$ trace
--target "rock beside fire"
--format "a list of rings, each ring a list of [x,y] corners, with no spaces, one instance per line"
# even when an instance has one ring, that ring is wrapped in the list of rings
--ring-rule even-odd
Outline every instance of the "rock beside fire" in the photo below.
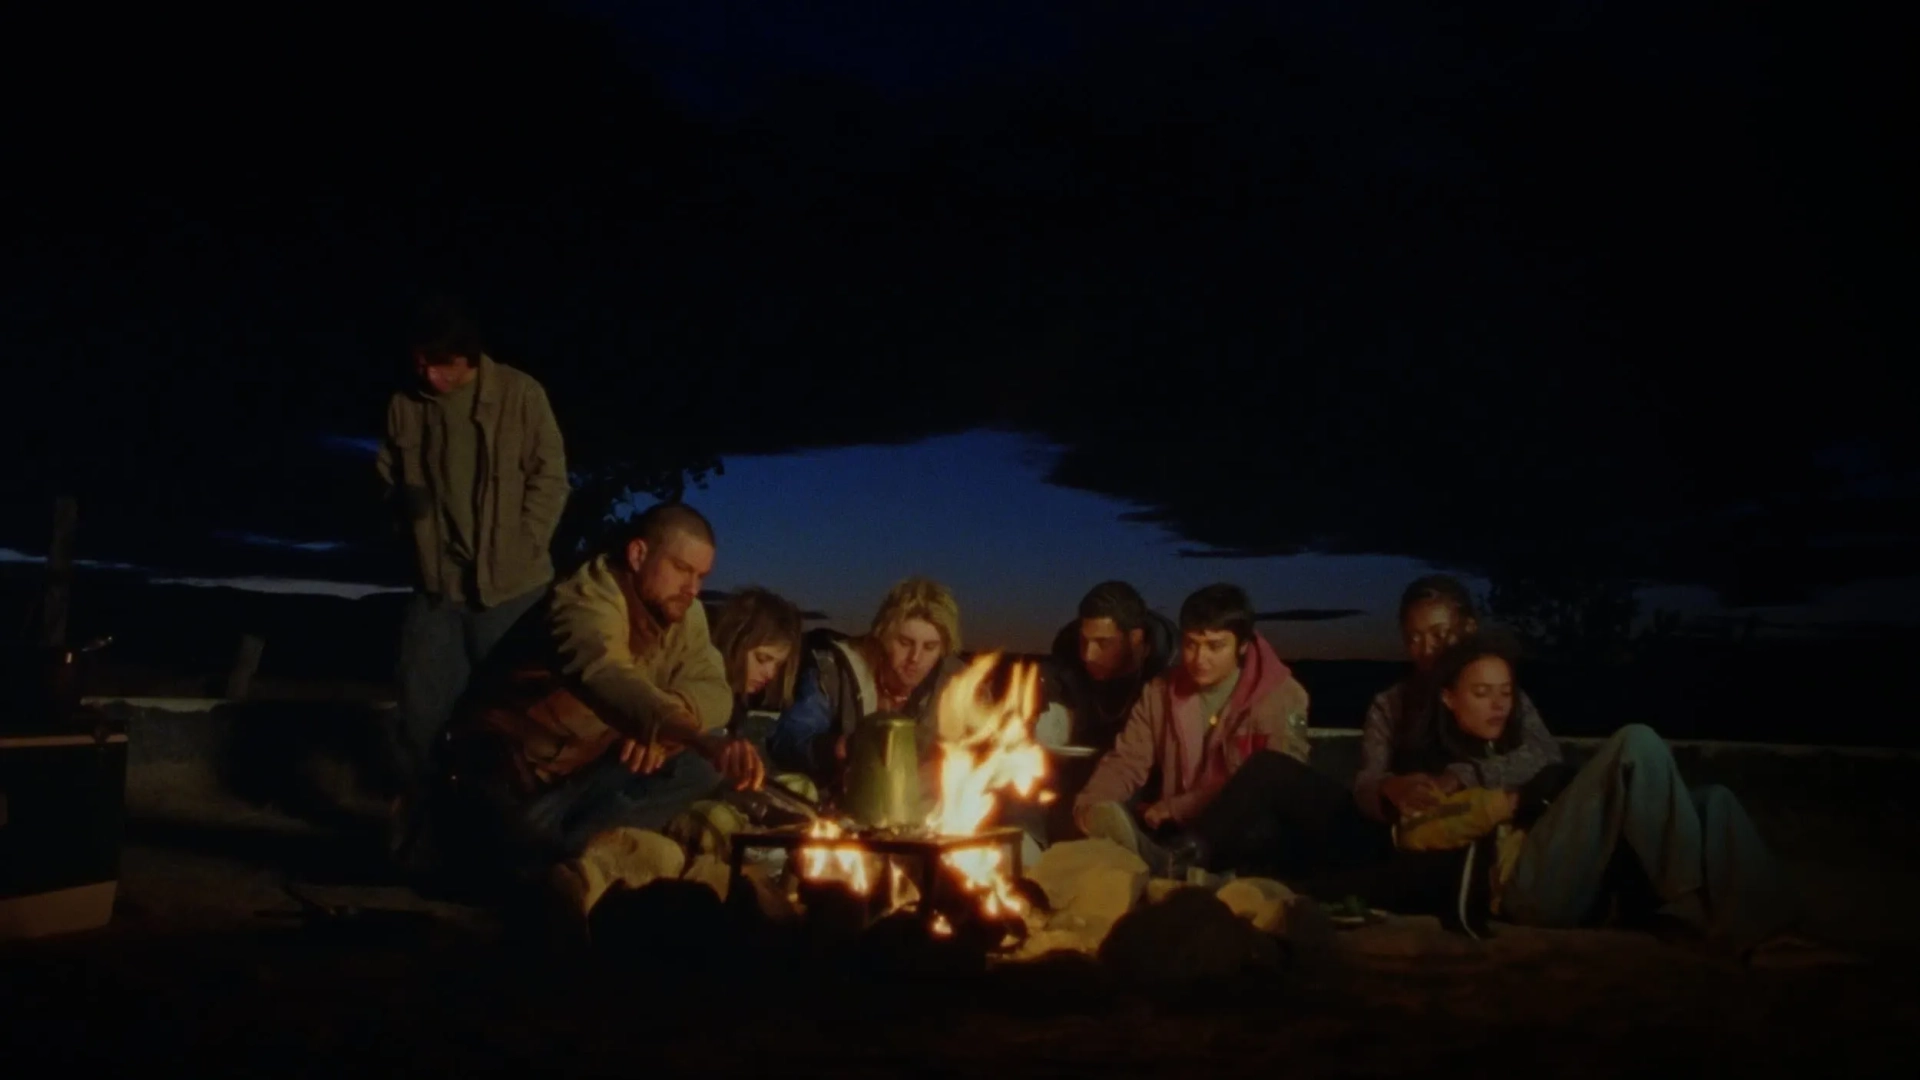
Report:
[[[742,888],[738,896],[728,895],[733,907],[749,909],[768,926],[791,926],[799,923],[804,914],[794,888],[783,876],[765,866],[749,865],[742,869]]]
[[[1053,954],[1068,952],[1091,956],[1095,954],[1111,929],[1113,923],[1105,921],[1091,923],[1076,916],[1058,916],[1042,928],[1032,931],[1011,958],[1017,960],[1033,960]]]
[[[564,864],[564,869],[579,880],[580,915],[584,918],[613,887],[638,888],[659,878],[678,878],[686,867],[686,854],[680,844],[657,832],[624,827],[605,831],[591,838],[580,856]]]
[[[1215,894],[1234,913],[1247,920],[1257,929],[1266,933],[1280,935],[1287,933],[1287,911],[1295,896],[1291,889],[1276,881],[1259,878],[1242,878],[1225,883]]]
[[[1121,917],[1098,950],[1099,962],[1128,981],[1159,986],[1185,986],[1279,967],[1282,957],[1278,939],[1255,928],[1253,924],[1235,913],[1220,898],[1199,887],[1174,891],[1160,902],[1144,906]]]
[[[698,882],[711,888],[723,902],[727,899],[730,884],[731,872],[729,864],[723,859],[713,854],[701,854],[694,858],[686,867],[680,876],[685,880]]]
[[[734,943],[734,928],[714,891],[702,883],[682,879],[660,878],[634,889],[621,885],[610,889],[590,913],[589,926],[596,952],[617,964],[690,973],[709,966],[717,950]]]
[[[1174,892],[1183,889],[1197,887],[1186,881],[1180,879],[1155,877],[1149,880],[1143,895],[1144,903],[1159,903]]]
[[[1031,920],[1033,930],[1016,955],[1024,960],[1059,951],[1096,954],[1123,917],[1144,907],[1159,906],[1176,896],[1187,896],[1174,911],[1214,910],[1191,897],[1212,898],[1250,929],[1267,937],[1286,938],[1291,951],[1313,950],[1332,932],[1316,906],[1278,881],[1259,878],[1234,879],[1214,891],[1178,880],[1149,879],[1144,862],[1107,839],[1056,844],[1034,865],[1031,874],[1056,910]]]
[[[1148,867],[1138,856],[1108,839],[1090,839],[1053,844],[1025,874],[1042,888],[1054,913],[1076,915],[1090,923],[1103,922],[1110,924],[1134,908],[1148,885]]]
[[[965,922],[945,933],[934,933],[917,913],[903,911],[890,914],[873,923],[852,945],[845,957],[855,970],[872,975],[920,977],[969,975],[986,970],[988,954],[999,942],[1002,933],[981,920]]]
[[[1323,909],[1312,898],[1298,895],[1279,881],[1260,878],[1243,878],[1228,882],[1215,892],[1215,896],[1258,931],[1284,939],[1286,953],[1292,962],[1299,963],[1323,956],[1332,950],[1335,928]]]

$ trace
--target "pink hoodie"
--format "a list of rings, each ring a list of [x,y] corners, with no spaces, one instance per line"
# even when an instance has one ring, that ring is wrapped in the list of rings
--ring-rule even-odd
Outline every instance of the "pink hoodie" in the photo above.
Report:
[[[1079,813],[1098,802],[1130,800],[1157,766],[1161,774],[1161,798],[1168,802],[1176,820],[1187,821],[1199,813],[1251,753],[1273,748],[1305,762],[1309,750],[1303,726],[1289,722],[1296,715],[1305,720],[1309,696],[1263,637],[1255,633],[1238,680],[1217,727],[1208,727],[1196,687],[1180,665],[1145,686],[1113,748],[1101,761],[1074,805]]]

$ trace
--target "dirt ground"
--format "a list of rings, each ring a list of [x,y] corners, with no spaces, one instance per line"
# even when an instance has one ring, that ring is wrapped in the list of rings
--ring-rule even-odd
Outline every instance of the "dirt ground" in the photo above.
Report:
[[[1415,919],[1337,934],[1329,948],[1278,971],[1175,995],[1118,985],[1092,962],[1076,958],[944,979],[856,978],[754,963],[716,951],[711,962],[581,962],[534,957],[497,941],[497,923],[479,910],[424,902],[404,889],[378,883],[370,835],[326,829],[194,791],[188,777],[142,772],[129,787],[137,814],[123,864],[123,910],[110,929],[74,938],[0,946],[0,1059],[9,1078],[81,1066],[274,1075],[445,1074],[483,1070],[798,1076],[1369,1075],[1607,1075],[1635,1071],[1852,1074],[1881,1071],[1909,1054],[1920,1026],[1919,944],[1905,916],[1920,893],[1920,874],[1909,859],[1886,858],[1833,867],[1801,862],[1823,934],[1853,947],[1864,964],[1799,970],[1747,970],[1629,932],[1509,930],[1477,944]],[[280,885],[291,878],[320,900],[430,911],[430,927],[400,930],[395,938],[329,936],[259,912],[294,909]]]

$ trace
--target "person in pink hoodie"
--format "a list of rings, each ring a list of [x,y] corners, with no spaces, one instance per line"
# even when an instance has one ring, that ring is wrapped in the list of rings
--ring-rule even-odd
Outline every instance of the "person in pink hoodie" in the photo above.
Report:
[[[1255,632],[1252,605],[1242,588],[1225,583],[1204,587],[1186,598],[1180,609],[1181,652],[1179,665],[1147,683],[1117,738],[1074,803],[1075,822],[1091,837],[1105,837],[1141,854],[1156,871],[1166,873],[1163,842],[1179,834],[1182,826],[1196,820],[1247,759],[1267,749],[1306,763],[1308,694],[1264,638]],[[1151,798],[1139,798],[1157,775]]]

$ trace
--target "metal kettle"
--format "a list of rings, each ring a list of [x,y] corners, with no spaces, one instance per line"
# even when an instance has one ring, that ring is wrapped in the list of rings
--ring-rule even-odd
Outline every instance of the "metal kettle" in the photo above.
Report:
[[[916,720],[907,716],[878,714],[860,720],[848,741],[843,811],[864,828],[902,827],[919,824],[922,818]]]

